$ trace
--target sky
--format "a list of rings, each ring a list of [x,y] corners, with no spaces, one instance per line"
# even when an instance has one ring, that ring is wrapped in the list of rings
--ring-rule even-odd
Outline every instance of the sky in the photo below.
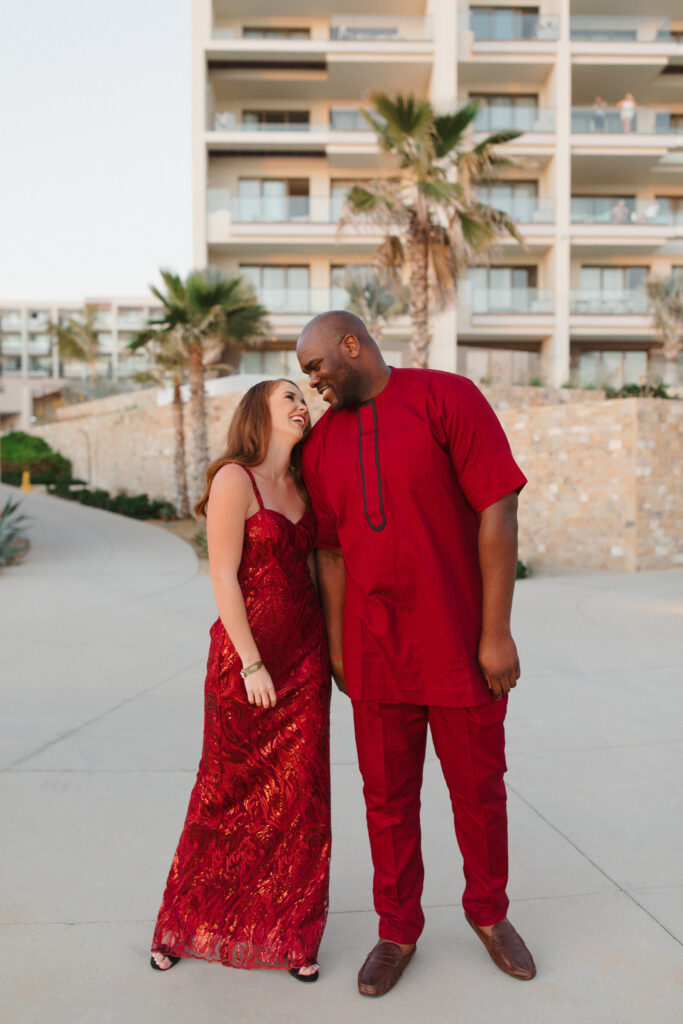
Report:
[[[0,0],[0,301],[66,299],[105,296],[146,296],[162,265],[186,274],[192,262],[190,45],[190,0]]]

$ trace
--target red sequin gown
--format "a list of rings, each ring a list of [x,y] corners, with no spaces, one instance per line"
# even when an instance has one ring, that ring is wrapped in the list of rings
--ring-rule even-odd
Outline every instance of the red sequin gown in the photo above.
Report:
[[[205,723],[202,755],[183,830],[172,864],[154,934],[152,950],[179,956],[191,956],[243,968],[291,968],[315,961],[327,916],[330,845],[329,736],[330,673],[323,621],[306,560],[314,541],[314,517],[309,510],[296,525],[283,515],[265,508],[252,476],[260,510],[245,522],[244,548],[238,576],[255,642],[276,687],[277,705],[267,710],[250,705],[239,673],[241,662],[219,618],[212,627],[205,688]]]

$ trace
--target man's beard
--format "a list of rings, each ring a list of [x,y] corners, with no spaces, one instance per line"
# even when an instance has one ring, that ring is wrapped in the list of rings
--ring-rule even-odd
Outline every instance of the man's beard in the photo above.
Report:
[[[335,378],[334,383],[330,383],[335,400],[331,407],[336,411],[357,405],[364,400],[363,378],[361,373],[353,367],[349,366],[340,368]]]

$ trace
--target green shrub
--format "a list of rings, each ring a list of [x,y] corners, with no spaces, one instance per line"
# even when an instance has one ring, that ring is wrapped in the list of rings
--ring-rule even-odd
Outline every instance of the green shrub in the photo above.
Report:
[[[200,549],[205,557],[208,557],[208,545],[206,529],[202,528],[193,537],[194,542]]]
[[[23,535],[25,525],[28,521],[28,517],[20,511],[19,502],[9,498],[5,503],[0,512],[0,566],[6,566],[16,561],[25,551],[28,545]]]
[[[655,384],[648,384],[626,383],[620,388],[616,389],[608,384],[602,386],[607,399],[616,398],[644,397],[668,399],[673,398],[668,393],[664,384],[660,381]]]
[[[529,570],[525,563],[518,559],[517,564],[516,575],[516,579],[522,579],[527,578],[530,574]]]
[[[48,492],[53,495],[75,501],[87,506],[98,508],[141,520],[153,518],[168,519],[176,518],[173,504],[163,500],[150,500],[147,494],[129,496],[121,491],[113,497],[106,489],[71,486],[81,481],[60,481],[48,487]]]
[[[2,482],[19,486],[23,470],[29,470],[32,483],[52,484],[71,477],[72,465],[70,461],[54,451],[43,439],[21,431],[13,431],[3,436],[0,444],[2,465]]]

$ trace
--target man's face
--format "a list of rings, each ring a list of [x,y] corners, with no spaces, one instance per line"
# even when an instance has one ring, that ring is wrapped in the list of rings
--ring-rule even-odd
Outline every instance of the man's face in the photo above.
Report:
[[[337,344],[311,339],[304,339],[297,348],[297,355],[303,371],[308,377],[310,385],[318,391],[326,402],[336,411],[359,404],[364,398],[363,376],[341,344],[341,340]]]

